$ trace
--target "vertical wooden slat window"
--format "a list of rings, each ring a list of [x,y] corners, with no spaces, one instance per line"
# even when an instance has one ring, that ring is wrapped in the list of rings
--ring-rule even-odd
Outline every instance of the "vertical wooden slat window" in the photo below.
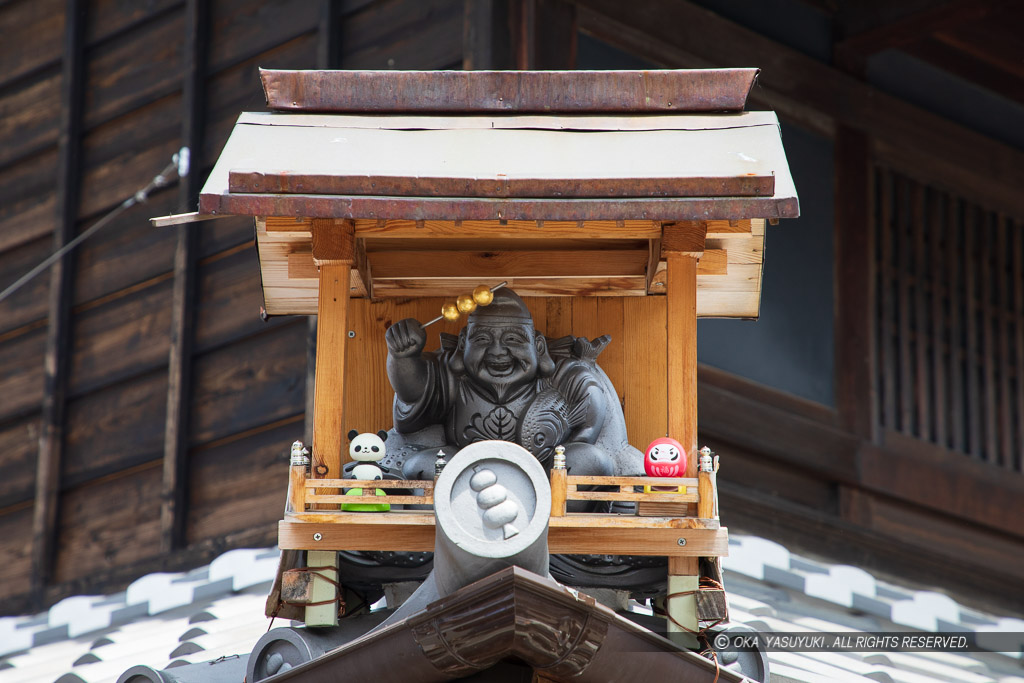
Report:
[[[878,422],[885,429],[907,434],[1005,469],[1021,472],[1024,449],[1024,223],[885,168],[875,167],[872,179],[878,283],[876,299],[879,409]]]

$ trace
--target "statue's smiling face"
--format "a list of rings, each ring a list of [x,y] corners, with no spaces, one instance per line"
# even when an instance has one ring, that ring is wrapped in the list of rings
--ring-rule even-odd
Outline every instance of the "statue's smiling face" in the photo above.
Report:
[[[518,388],[536,377],[538,369],[538,357],[533,326],[521,325],[495,325],[479,322],[468,325],[464,351],[464,361],[467,374],[479,383],[486,385],[499,385],[506,389]]]

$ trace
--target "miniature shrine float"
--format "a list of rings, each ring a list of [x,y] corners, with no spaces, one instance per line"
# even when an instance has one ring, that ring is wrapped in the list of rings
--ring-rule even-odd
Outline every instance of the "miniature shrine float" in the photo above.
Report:
[[[698,450],[696,326],[697,317],[758,317],[766,222],[799,214],[775,114],[743,111],[757,69],[635,72],[385,72],[263,71],[262,80],[272,114],[242,114],[201,195],[198,214],[154,220],[158,225],[228,215],[254,215],[266,314],[318,316],[312,445],[293,444],[286,510],[279,528],[282,565],[267,604],[267,615],[302,623],[269,630],[250,655],[247,680],[443,680],[471,676],[490,681],[504,667],[533,669],[535,680],[767,680],[767,661],[757,652],[716,654],[709,638],[727,617],[718,558],[728,553],[728,530],[720,524],[716,488],[717,456]]]

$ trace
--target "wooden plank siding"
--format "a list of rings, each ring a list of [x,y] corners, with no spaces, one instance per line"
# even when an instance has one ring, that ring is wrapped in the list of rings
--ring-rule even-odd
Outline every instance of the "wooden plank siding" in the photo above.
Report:
[[[58,546],[53,579],[45,585],[43,601],[133,578],[143,567],[188,566],[238,543],[273,542],[271,520],[254,532],[255,507],[279,510],[256,496],[253,510],[219,520],[215,532],[195,534],[189,524],[192,493],[176,522],[184,532],[183,548],[174,556],[160,560],[160,489],[175,242],[173,231],[151,229],[147,217],[178,210],[180,189],[172,187],[155,193],[149,204],[122,215],[79,250],[70,301],[68,395],[59,482]],[[84,6],[85,77],[78,80],[85,93],[80,144],[82,199],[71,227],[80,230],[135,191],[164,166],[179,146],[184,107],[181,72],[186,3],[172,0],[138,3],[90,0]],[[195,385],[186,404],[205,415],[188,430],[184,443],[189,463],[234,443],[263,439],[264,462],[280,454],[280,441],[263,436],[267,426],[302,417],[304,381],[288,361],[292,341],[288,319],[260,320],[259,274],[252,246],[252,221],[231,221],[198,237],[194,249],[198,305],[192,352]],[[12,2],[0,7],[0,25],[33,38],[0,58],[0,285],[7,285],[51,252],[57,203],[53,182],[57,159],[64,2]],[[0,555],[3,559],[5,612],[26,609],[30,576],[32,506],[39,438],[49,277],[40,277],[0,306],[0,443],[3,447],[0,490]],[[207,24],[217,43],[202,74],[202,87],[211,93],[197,120],[209,133],[193,157],[196,181],[200,181],[218,152],[239,110],[259,107],[257,65],[294,68],[312,65],[318,4],[294,1],[267,7],[252,0],[214,1]],[[279,487],[268,472],[250,468],[244,485],[266,494]],[[123,523],[113,519],[112,498],[135,509]],[[219,462],[244,469],[248,461],[244,449]]]

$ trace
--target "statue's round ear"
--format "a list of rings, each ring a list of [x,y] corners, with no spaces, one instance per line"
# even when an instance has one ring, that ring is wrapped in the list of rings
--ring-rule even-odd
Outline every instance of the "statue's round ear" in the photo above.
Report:
[[[535,335],[535,342],[538,359],[538,374],[543,377],[551,376],[555,371],[555,364],[549,354],[546,339],[543,334],[537,332]]]
[[[450,356],[448,362],[449,367],[455,374],[462,374],[465,370],[464,360],[463,358],[467,328],[464,327],[460,332],[457,345],[454,351]]]
[[[388,436],[388,432],[384,430],[380,430],[377,434],[381,439],[382,440],[386,441],[386,440]]]
[[[359,433],[357,430],[353,429],[348,432],[348,439],[351,440],[355,438]]]

